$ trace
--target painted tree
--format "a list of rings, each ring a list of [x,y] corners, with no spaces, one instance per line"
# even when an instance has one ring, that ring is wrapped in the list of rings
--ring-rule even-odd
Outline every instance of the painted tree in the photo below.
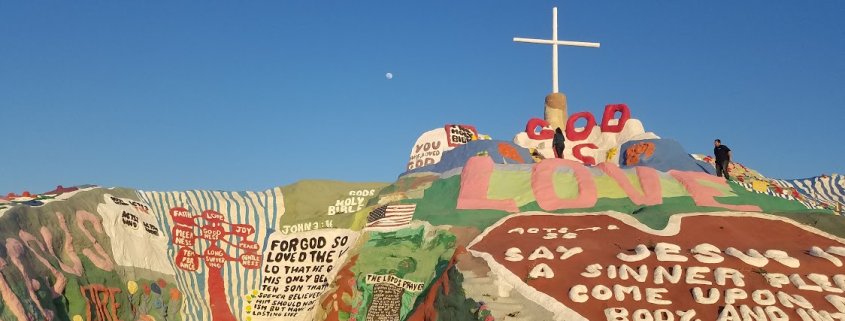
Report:
[[[186,208],[176,207],[169,211],[174,223],[171,234],[173,244],[179,247],[175,262],[178,268],[187,271],[196,272],[199,268],[199,260],[202,259],[207,269],[206,277],[212,316],[211,320],[220,321],[236,321],[225,295],[220,295],[226,293],[226,284],[223,279],[222,270],[226,262],[232,261],[239,262],[245,269],[259,269],[262,257],[258,254],[259,246],[256,242],[244,239],[255,233],[255,228],[247,224],[233,224],[226,222],[224,214],[211,210],[204,211],[199,215],[193,216]],[[236,248],[240,255],[236,257],[231,256],[221,248],[221,244],[228,244]],[[206,245],[202,254],[198,254],[194,249],[198,239]],[[233,242],[231,238],[239,238],[238,242]]]
[[[354,292],[356,279],[355,278],[355,274],[350,270],[356,263],[359,255],[355,255],[350,260],[338,273],[335,283],[337,287],[336,291],[324,299],[321,305],[328,314],[325,320],[328,321],[340,321],[340,311],[350,313],[352,306],[344,301],[343,295],[346,294],[352,296]]]

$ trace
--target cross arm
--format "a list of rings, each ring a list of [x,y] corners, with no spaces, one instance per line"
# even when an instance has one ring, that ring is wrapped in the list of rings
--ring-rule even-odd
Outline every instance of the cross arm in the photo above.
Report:
[[[600,43],[581,42],[571,41],[560,41],[539,39],[523,38],[513,38],[514,43],[515,42],[531,43],[540,44],[564,45],[571,46],[588,47],[595,48],[600,48]]]

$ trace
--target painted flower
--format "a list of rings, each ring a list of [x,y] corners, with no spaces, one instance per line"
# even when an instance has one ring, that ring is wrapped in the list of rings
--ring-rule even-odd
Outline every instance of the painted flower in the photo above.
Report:
[[[488,309],[486,305],[481,305],[479,309],[482,310],[486,310]]]
[[[245,307],[246,311],[248,312],[252,310],[251,306],[249,305]]]
[[[134,281],[128,281],[127,284],[128,291],[133,295],[137,292],[138,288],[138,284]]]
[[[487,316],[484,321],[493,321],[495,320],[493,316]]]
[[[159,285],[155,283],[151,283],[150,286],[151,291],[155,293],[160,295],[161,293],[161,289]]]
[[[181,292],[176,288],[173,288],[170,290],[171,300],[179,300],[181,296]]]
[[[253,296],[257,296],[258,292],[257,290],[253,290],[252,293]]]
[[[357,307],[353,307],[351,311],[351,315],[352,314],[354,315],[357,314],[359,310],[358,309]]]
[[[76,315],[73,317],[73,321],[83,321],[83,319],[81,315]]]
[[[163,279],[159,279],[157,282],[158,286],[162,288],[166,288],[167,286],[167,282],[164,280]]]
[[[151,290],[148,284],[144,283],[142,283],[143,289],[144,289],[144,293],[145,295],[149,295]]]

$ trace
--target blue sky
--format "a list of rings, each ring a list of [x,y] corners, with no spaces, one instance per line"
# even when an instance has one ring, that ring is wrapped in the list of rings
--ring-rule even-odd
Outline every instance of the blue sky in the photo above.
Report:
[[[92,184],[154,190],[216,189],[229,190],[261,190],[306,179],[391,182],[403,171],[414,141],[422,132],[451,123],[470,124],[496,139],[511,140],[531,117],[542,117],[544,97],[551,91],[551,47],[511,42],[513,37],[550,38],[552,6],[559,6],[559,37],[564,40],[601,42],[601,48],[560,48],[560,89],[568,98],[570,112],[591,111],[598,117],[606,104],[626,103],[649,132],[679,141],[690,153],[711,153],[714,137],[733,149],[734,159],[772,178],[800,178],[845,171],[842,126],[845,115],[845,1],[823,1],[607,1],[599,2],[551,1],[396,1],[106,2],[0,1],[0,134],[4,139],[0,161],[0,193],[49,190],[58,185]]]

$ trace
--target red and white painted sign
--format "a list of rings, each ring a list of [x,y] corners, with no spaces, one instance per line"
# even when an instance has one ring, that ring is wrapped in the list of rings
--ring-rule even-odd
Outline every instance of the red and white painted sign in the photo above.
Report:
[[[465,125],[446,125],[445,128],[447,136],[447,142],[450,147],[456,147],[465,144],[474,139],[479,135],[476,130],[473,126]]]
[[[607,161],[607,152],[612,148],[618,148],[627,141],[654,138],[659,138],[652,133],[646,133],[641,122],[631,118],[628,106],[624,104],[606,105],[600,124],[596,122],[594,115],[589,112],[574,113],[569,117],[563,130],[566,138],[565,148],[563,154],[566,159],[576,160],[585,164],[593,165]],[[552,143],[554,129],[549,127],[549,123],[539,118],[532,118],[527,123],[525,132],[517,134],[513,142],[525,148],[536,148],[546,158],[555,158]],[[576,127],[576,123],[583,119],[586,123],[585,127]],[[609,161],[618,162],[619,151]],[[616,113],[620,114],[619,118],[615,118]]]

